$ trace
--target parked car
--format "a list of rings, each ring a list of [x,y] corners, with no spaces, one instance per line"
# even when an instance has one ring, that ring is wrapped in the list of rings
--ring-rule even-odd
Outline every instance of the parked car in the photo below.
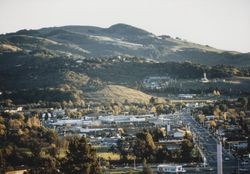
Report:
[[[246,168],[240,168],[239,171],[243,172],[247,172],[249,170]]]
[[[244,161],[240,163],[243,165],[247,165],[248,163],[248,161]]]

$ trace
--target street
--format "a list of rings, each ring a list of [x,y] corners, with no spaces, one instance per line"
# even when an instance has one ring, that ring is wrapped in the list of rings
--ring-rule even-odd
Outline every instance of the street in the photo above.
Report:
[[[211,135],[208,130],[204,128],[194,120],[190,113],[190,112],[185,111],[180,113],[180,118],[182,121],[184,125],[186,125],[190,126],[190,129],[194,135],[195,135],[197,144],[200,148],[205,156],[207,163],[209,169],[210,166],[210,169],[215,171],[212,173],[217,173],[217,159],[216,155],[217,153],[216,142],[216,138]],[[223,173],[226,174],[231,174],[236,172],[237,173],[248,173],[250,168],[249,164],[242,166],[242,162],[241,162],[232,155],[229,153],[224,149],[223,150]],[[244,171],[244,170],[248,170],[248,171]]]

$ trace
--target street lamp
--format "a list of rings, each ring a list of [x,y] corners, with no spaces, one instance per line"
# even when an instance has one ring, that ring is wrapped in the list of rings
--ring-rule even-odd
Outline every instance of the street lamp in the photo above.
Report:
[[[134,158],[134,170],[136,170],[136,155]]]

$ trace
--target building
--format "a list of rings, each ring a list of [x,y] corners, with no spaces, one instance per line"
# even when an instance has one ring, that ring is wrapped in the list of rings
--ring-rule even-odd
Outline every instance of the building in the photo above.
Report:
[[[180,131],[176,131],[175,133],[174,131],[173,137],[176,138],[182,139],[185,135],[185,133]]]
[[[202,83],[208,83],[209,81],[206,76],[206,73],[204,73],[204,75],[202,79],[201,80]]]
[[[205,116],[206,120],[210,121],[211,120],[215,119],[217,117],[214,115],[209,115]]]
[[[193,99],[196,95],[197,94],[179,94],[178,97],[180,98],[189,99]]]
[[[163,174],[168,173],[183,173],[187,171],[181,166],[183,165],[176,165],[172,164],[174,165],[166,164],[161,164],[157,166],[157,173],[160,174],[165,173]]]

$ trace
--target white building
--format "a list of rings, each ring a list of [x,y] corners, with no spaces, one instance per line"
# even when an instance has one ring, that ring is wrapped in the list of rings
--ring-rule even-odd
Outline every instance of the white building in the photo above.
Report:
[[[157,173],[161,174],[164,173],[164,174],[167,173],[183,173],[187,171],[181,166],[183,165],[175,165],[165,164],[161,164],[157,166]]]
[[[56,126],[63,126],[67,125],[76,126],[81,126],[85,125],[87,126],[92,124],[92,121],[80,119],[69,119],[67,120],[59,120],[56,122],[51,124],[51,125]]]
[[[206,76],[206,73],[204,73],[204,76],[201,80],[202,83],[208,83],[209,81]]]
[[[184,132],[176,131],[178,132],[174,132],[173,136],[175,137],[173,138],[182,138],[186,135],[185,134]]]
[[[207,119],[205,120],[211,120],[215,119],[216,116],[214,115],[208,115],[204,117]]]
[[[148,117],[147,115],[139,116],[128,115],[124,116],[126,115],[123,115],[119,116],[100,116],[98,119],[103,123],[117,123],[115,124],[123,123],[133,123],[146,122],[146,118]]]

